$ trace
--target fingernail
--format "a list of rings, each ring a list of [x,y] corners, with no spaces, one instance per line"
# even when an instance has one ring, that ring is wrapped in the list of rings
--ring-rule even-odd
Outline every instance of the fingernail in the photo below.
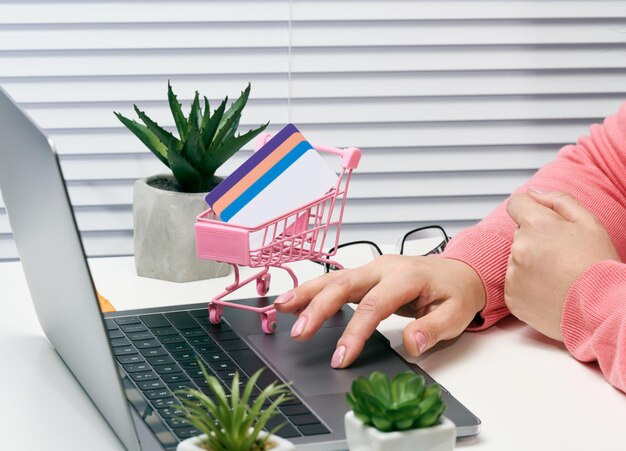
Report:
[[[346,347],[342,345],[335,350],[335,351],[332,357],[331,362],[331,367],[334,368],[339,368],[342,364],[345,357],[346,351]]]
[[[282,304],[286,303],[291,300],[294,296],[294,292],[293,291],[289,291],[287,292],[282,294],[278,297],[276,299],[273,304]]]
[[[538,194],[545,194],[544,190],[535,186],[530,186],[528,189],[533,192],[537,193]]]
[[[296,337],[300,335],[303,331],[305,327],[307,322],[307,318],[305,317],[300,317],[295,323],[292,328],[291,331],[291,337]]]
[[[426,338],[423,332],[417,331],[414,336],[418,349],[420,353],[424,352],[426,348]]]

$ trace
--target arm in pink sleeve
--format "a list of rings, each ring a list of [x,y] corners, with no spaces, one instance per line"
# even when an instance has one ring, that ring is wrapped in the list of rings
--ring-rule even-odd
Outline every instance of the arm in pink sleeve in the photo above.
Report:
[[[565,345],[571,354],[578,360],[588,362],[597,360],[601,371],[611,384],[626,393],[626,264],[610,261],[605,261],[592,266],[583,273],[571,286],[567,296],[561,322],[561,327]]]
[[[559,153],[556,159],[539,170],[527,183],[515,192],[524,192],[531,186],[537,187],[545,191],[560,191],[567,192],[598,217],[610,235],[622,261],[626,260],[626,154],[626,103],[617,114],[606,118],[602,125],[593,125],[589,136],[580,137],[576,145],[565,146]],[[478,224],[458,234],[450,242],[443,255],[469,264],[480,276],[487,294],[486,306],[471,329],[484,329],[510,313],[504,302],[504,281],[509,253],[516,225],[506,212],[506,201]]]

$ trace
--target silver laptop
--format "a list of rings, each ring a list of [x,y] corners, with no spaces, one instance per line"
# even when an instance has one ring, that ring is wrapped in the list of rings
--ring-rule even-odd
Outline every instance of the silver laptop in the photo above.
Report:
[[[290,340],[291,315],[281,316],[276,334],[267,335],[262,332],[257,316],[238,309],[226,309],[221,325],[210,325],[205,304],[124,311],[102,315],[54,147],[45,135],[0,88],[0,189],[7,208],[14,237],[39,321],[48,339],[127,449],[132,450],[173,450],[181,440],[197,433],[191,426],[177,419],[174,390],[185,387],[205,388],[205,381],[198,375],[197,360],[198,355],[213,373],[228,385],[235,371],[248,376],[259,368],[265,368],[259,388],[275,380],[292,381],[294,399],[281,408],[281,415],[271,424],[286,423],[278,433],[295,443],[299,449],[346,449],[343,415],[348,409],[344,395],[355,378],[379,370],[391,375],[409,369],[424,376],[429,383],[434,381],[417,366],[405,362],[378,332],[370,339],[358,360],[348,369],[332,370],[328,363],[340,336],[353,311],[346,307],[327,323],[312,340],[303,343]],[[444,391],[448,417],[456,423],[459,438],[479,433],[480,420],[448,393]],[[256,305],[265,305],[274,299],[263,297],[243,301]]]

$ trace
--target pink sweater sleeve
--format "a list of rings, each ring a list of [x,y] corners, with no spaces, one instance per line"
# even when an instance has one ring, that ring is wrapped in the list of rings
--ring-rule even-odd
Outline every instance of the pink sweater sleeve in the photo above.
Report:
[[[575,145],[564,146],[554,161],[541,168],[527,183],[515,192],[524,192],[532,185],[546,191],[561,191],[569,193],[598,217],[607,230],[622,261],[626,261],[626,103],[617,114],[606,118],[602,125],[592,125],[589,136],[582,136]],[[610,382],[624,390],[626,351],[626,270],[623,266],[609,271],[602,265],[596,265],[581,275],[571,288],[566,300],[566,308],[561,325],[566,346],[575,357],[585,361],[598,360],[601,367]],[[444,252],[444,256],[465,262],[474,268],[481,278],[487,294],[487,303],[471,330],[485,329],[509,314],[504,301],[504,278],[513,235],[516,225],[506,212],[506,201],[478,224],[456,235]],[[601,291],[597,290],[599,285],[605,288]]]

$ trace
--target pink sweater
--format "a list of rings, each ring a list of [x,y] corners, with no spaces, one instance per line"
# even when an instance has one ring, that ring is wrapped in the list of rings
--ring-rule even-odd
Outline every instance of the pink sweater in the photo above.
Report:
[[[581,137],[576,145],[564,146],[556,159],[539,170],[519,192],[523,192],[531,185],[546,191],[561,191],[569,193],[599,218],[610,235],[622,262],[605,261],[592,266],[579,276],[569,289],[565,302],[561,325],[565,346],[574,357],[583,362],[597,361],[602,372],[612,385],[626,393],[626,263],[626,226],[626,102],[617,114],[606,118],[602,125],[592,125],[590,136]],[[469,330],[481,330],[510,314],[504,302],[504,280],[508,256],[516,225],[506,212],[506,201],[478,224],[458,234],[449,244],[444,255],[465,262],[474,268],[482,279],[487,295],[487,303],[481,314],[483,323]]]

